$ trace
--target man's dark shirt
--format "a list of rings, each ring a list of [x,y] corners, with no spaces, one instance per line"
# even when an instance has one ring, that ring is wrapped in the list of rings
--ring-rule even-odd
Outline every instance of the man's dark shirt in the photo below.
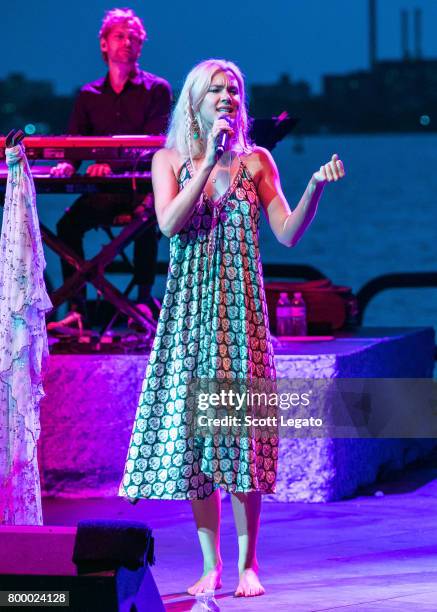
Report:
[[[169,83],[163,79],[145,71],[140,71],[128,81],[122,91],[118,94],[113,90],[110,84],[109,75],[96,81],[86,84],[80,91],[75,103],[67,131],[71,135],[96,136],[149,134],[153,135],[164,134],[167,128],[171,105],[172,95]],[[117,162],[110,165],[114,171],[120,171],[132,166],[132,162],[129,164]]]

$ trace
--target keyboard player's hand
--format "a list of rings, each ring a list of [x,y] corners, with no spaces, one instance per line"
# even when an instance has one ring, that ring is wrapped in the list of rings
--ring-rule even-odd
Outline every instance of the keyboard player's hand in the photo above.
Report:
[[[96,164],[92,164],[87,168],[86,173],[86,174],[93,177],[102,177],[110,175],[112,171],[111,172],[111,168],[108,164],[102,163],[98,163]]]
[[[75,168],[70,163],[66,162],[60,162],[55,166],[51,168],[50,173],[52,176],[59,177],[71,177],[75,172]]]

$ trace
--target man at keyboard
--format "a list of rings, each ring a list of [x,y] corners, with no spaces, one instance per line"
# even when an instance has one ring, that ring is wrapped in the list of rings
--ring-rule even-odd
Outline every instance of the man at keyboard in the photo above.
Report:
[[[146,134],[153,135],[165,133],[171,105],[171,88],[166,80],[139,69],[138,63],[146,33],[142,20],[130,9],[113,9],[106,13],[99,33],[100,47],[104,60],[108,66],[108,72],[105,77],[84,86],[77,97],[68,128],[69,135],[98,136],[128,134]],[[128,194],[101,194],[83,195],[68,209],[58,223],[57,228],[59,238],[83,258],[83,237],[86,232],[104,225],[110,225],[117,216],[133,214],[140,206],[153,205],[150,196]],[[151,293],[156,271],[158,233],[156,227],[145,230],[134,242],[134,280],[138,287],[138,303],[148,306],[156,318],[159,309]],[[101,163],[97,162],[87,167],[87,175],[103,177],[115,173],[143,169],[142,163],[122,162]],[[63,162],[52,168],[52,176],[72,176],[81,163]],[[73,309],[84,315],[85,293],[81,292],[73,302]],[[67,262],[62,261],[64,281],[75,271]]]

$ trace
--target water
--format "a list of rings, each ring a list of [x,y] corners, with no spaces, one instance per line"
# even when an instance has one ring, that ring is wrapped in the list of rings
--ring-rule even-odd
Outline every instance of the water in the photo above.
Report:
[[[261,251],[264,262],[312,264],[338,284],[349,285],[356,291],[367,281],[380,274],[392,272],[435,271],[437,259],[437,242],[435,238],[435,195],[437,191],[437,135],[415,135],[368,135],[308,137],[303,140],[304,150],[300,154],[293,151],[293,139],[287,139],[275,149],[274,156],[279,168],[284,192],[292,207],[297,203],[311,175],[336,152],[344,160],[347,176],[342,182],[326,186],[316,219],[298,245],[290,250],[278,243],[264,219],[261,228]],[[368,325],[435,325],[437,305],[437,289],[389,290],[376,297],[367,308],[364,323]],[[41,220],[53,229],[64,208],[75,200],[71,196],[52,196],[38,197],[38,207]],[[87,255],[94,254],[107,239],[104,233],[91,231],[86,240]],[[48,272],[56,287],[60,282],[60,267],[58,258],[47,249]],[[164,237],[160,243],[159,258],[168,261],[168,241]],[[156,282],[155,295],[162,296],[164,289],[164,278]],[[120,280],[126,285],[127,278]]]
[[[356,292],[369,280],[380,274],[394,272],[435,271],[437,261],[437,243],[435,239],[435,195],[437,191],[437,175],[435,171],[437,144],[437,135],[355,135],[305,138],[303,154],[297,154],[292,151],[292,141],[286,140],[274,151],[280,172],[284,191],[292,207],[297,202],[311,174],[335,152],[339,154],[344,162],[347,174],[343,181],[326,187],[316,218],[299,244],[291,250],[279,245],[264,221],[261,233],[261,248],[264,262],[306,263],[317,267],[335,283],[351,286]],[[437,289],[391,290],[378,295],[368,306],[364,321],[366,325],[434,325],[436,319]]]

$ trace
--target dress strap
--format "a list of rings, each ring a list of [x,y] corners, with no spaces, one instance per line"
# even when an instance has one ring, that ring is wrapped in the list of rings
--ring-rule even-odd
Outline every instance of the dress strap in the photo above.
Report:
[[[191,179],[193,175],[190,169],[190,163],[188,158],[182,165],[179,170],[177,181],[180,186],[183,182],[183,178],[182,178],[184,169],[185,170],[187,170],[190,177]]]
[[[250,171],[244,161],[240,158],[241,164],[248,180],[252,183],[256,191],[256,185],[252,175]]]

